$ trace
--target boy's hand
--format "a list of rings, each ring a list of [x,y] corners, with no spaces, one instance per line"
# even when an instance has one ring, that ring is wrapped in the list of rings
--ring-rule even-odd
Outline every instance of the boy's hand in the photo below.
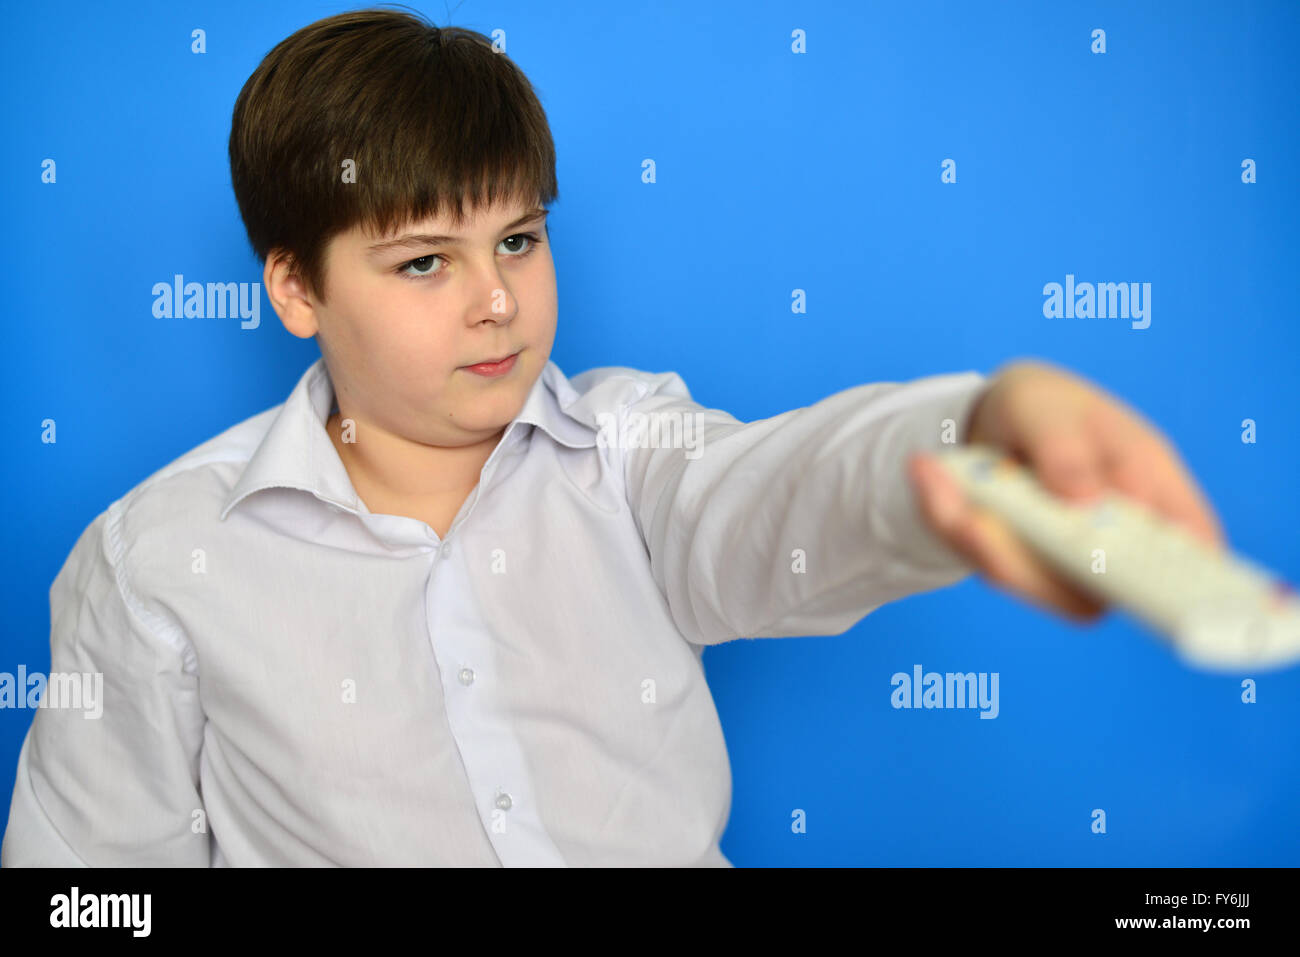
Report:
[[[1089,501],[1106,489],[1119,490],[1177,522],[1208,543],[1223,549],[1225,543],[1219,520],[1168,440],[1137,412],[1081,378],[1046,362],[1025,360],[1007,364],[995,374],[975,405],[964,442],[999,447],[1030,468],[1048,489],[1070,500]],[[907,465],[924,519],[936,534],[998,588],[1077,621],[1094,621],[1105,609],[1105,603],[1077,589],[1033,555],[1001,520],[969,504],[961,491],[930,455],[916,454]]]

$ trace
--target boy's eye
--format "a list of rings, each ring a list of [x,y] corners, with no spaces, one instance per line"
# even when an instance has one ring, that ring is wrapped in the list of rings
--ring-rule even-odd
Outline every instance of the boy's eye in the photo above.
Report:
[[[430,255],[421,257],[404,264],[403,269],[414,269],[414,273],[408,273],[408,275],[429,275],[432,269],[433,261],[438,257]]]
[[[445,258],[438,254],[429,254],[405,262],[398,266],[396,271],[402,278],[418,280],[424,278],[438,275],[442,270],[436,268],[438,260]],[[522,259],[530,255],[541,242],[537,235],[530,233],[513,235],[502,241],[501,245],[506,246],[517,241],[525,240],[529,243],[521,252],[516,249],[507,249],[507,258]]]

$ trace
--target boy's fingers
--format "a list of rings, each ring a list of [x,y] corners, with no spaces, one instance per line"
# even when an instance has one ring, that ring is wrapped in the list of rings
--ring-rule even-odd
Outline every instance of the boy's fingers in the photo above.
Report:
[[[1164,517],[1175,522],[1215,549],[1224,550],[1226,543],[1222,526],[1205,496],[1175,453],[1167,449],[1158,441],[1143,442],[1132,452],[1114,460],[1107,471],[1107,481],[1117,489],[1152,508]]]
[[[1103,465],[1095,442],[1080,430],[1061,431],[1051,430],[1038,435],[1026,450],[1027,464],[1047,490],[1064,498],[1082,502],[1093,499],[1104,490]]]
[[[1061,613],[1074,620],[1091,621],[1100,616],[1106,607],[1105,603],[1077,589],[1038,559],[1014,534],[1006,524],[987,511],[969,505],[960,489],[929,456],[921,455],[912,458],[909,469],[918,491],[918,503],[923,516],[936,534],[996,586],[1045,609]]]

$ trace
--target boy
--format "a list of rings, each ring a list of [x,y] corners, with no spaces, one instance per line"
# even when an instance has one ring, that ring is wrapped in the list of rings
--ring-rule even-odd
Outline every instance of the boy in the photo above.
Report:
[[[317,338],[322,354],[283,404],[240,423],[154,474],[101,514],[84,532],[52,587],[52,672],[104,673],[103,717],[89,722],[67,710],[41,708],[23,745],[2,856],[4,865],[719,865],[731,785],[726,745],[699,659],[704,646],[740,637],[839,634],[885,602],[957,582],[974,568],[1012,593],[1083,620],[1102,608],[1049,573],[991,518],[971,511],[924,454],[954,440],[990,443],[1025,458],[1060,494],[1085,497],[1107,484],[1131,492],[1218,542],[1217,523],[1166,441],[1128,409],[1072,375],[1042,363],[1013,363],[989,379],[974,372],[855,387],[810,406],[747,424],[694,402],[678,375],[605,367],[569,379],[549,360],[558,306],[544,215],[557,194],[554,149],[544,113],[525,77],[482,36],[388,11],[357,11],[316,22],[277,45],[247,82],[235,105],[229,149],[234,190],[274,308],[292,335]]]

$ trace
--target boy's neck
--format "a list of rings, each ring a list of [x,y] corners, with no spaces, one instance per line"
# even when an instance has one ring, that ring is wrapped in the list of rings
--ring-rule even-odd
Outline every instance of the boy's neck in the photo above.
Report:
[[[390,511],[379,502],[405,502],[414,503],[433,502],[457,496],[462,500],[476,485],[483,467],[504,434],[504,428],[488,439],[472,445],[457,447],[438,447],[420,444],[376,429],[367,429],[359,421],[355,427],[356,442],[343,442],[341,427],[342,415],[335,411],[326,422],[326,430],[358,494],[371,511]]]

